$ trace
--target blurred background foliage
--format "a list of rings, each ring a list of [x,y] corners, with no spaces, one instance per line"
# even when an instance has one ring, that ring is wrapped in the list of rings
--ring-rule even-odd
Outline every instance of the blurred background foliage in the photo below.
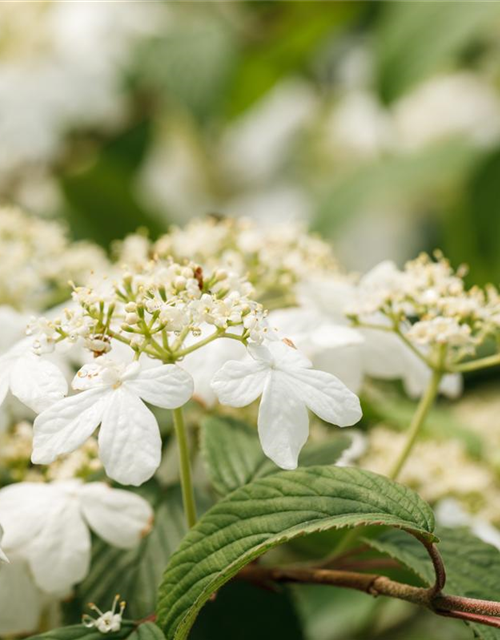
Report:
[[[299,2],[169,3],[44,3],[3,4],[0,10],[0,129],[0,197],[44,216],[65,217],[75,237],[89,237],[105,245],[143,226],[154,236],[172,224],[211,212],[269,219],[304,219],[333,242],[348,268],[364,269],[389,256],[400,262],[419,251],[442,247],[455,263],[470,262],[472,281],[500,281],[500,73],[500,7],[499,3]]]

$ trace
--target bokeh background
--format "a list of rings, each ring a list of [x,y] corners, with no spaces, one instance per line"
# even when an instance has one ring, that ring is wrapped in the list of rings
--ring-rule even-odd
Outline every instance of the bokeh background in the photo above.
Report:
[[[171,224],[209,213],[277,220],[304,219],[332,241],[347,267],[364,270],[387,256],[400,262],[418,251],[441,247],[455,263],[469,261],[472,281],[500,280],[500,4],[495,2],[242,2],[192,3],[132,2],[0,3],[0,200],[21,205],[38,215],[64,217],[76,238],[88,237],[104,245],[144,226],[154,236]]]

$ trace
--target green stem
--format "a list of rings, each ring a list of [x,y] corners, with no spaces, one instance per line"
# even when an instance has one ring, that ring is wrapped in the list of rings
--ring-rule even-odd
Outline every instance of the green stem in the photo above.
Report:
[[[411,422],[406,443],[397,460],[391,472],[388,477],[393,480],[396,480],[405,464],[413,448],[422,427],[435,400],[443,374],[441,370],[433,370],[431,379],[425,392],[421,399],[416,412]]]
[[[477,360],[473,360],[462,364],[458,364],[450,368],[454,372],[459,372],[463,373],[478,370],[484,368],[500,365],[500,354],[496,354],[491,356],[485,357]]]
[[[197,518],[195,501],[191,473],[188,442],[182,408],[178,408],[173,410],[174,425],[176,433],[178,446],[180,473],[183,501],[185,514],[188,527],[192,527],[196,522]]]
[[[222,338],[234,339],[245,344],[245,340],[243,336],[239,336],[235,334],[228,334],[219,329],[206,338],[181,351],[175,353],[176,358],[182,358],[189,354],[210,343],[217,339]]]

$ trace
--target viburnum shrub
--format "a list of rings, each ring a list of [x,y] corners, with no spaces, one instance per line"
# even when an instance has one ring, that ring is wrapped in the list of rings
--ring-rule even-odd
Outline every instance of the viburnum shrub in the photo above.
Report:
[[[343,272],[327,244],[297,225],[258,225],[252,221],[208,218],[171,231],[156,241],[136,234],[115,245],[111,260],[90,244],[73,245],[57,225],[36,221],[15,210],[6,210],[0,244],[31,245],[34,235],[48,239],[35,254],[1,252],[6,282],[1,286],[0,380],[3,432],[0,437],[0,634],[48,632],[46,638],[85,638],[97,633],[179,640],[189,637],[202,607],[209,616],[216,596],[227,582],[269,589],[279,582],[331,585],[409,601],[439,615],[465,620],[479,637],[489,640],[500,626],[500,553],[483,539],[498,545],[500,516],[488,494],[496,480],[489,466],[472,460],[450,432],[435,445],[428,438],[429,428],[439,430],[440,417],[434,406],[439,393],[453,400],[461,394],[462,374],[500,364],[500,298],[496,287],[465,287],[463,266],[455,271],[441,254],[422,255],[401,270],[388,261],[362,276]],[[387,407],[393,406],[398,384],[401,393],[419,402],[406,430],[391,430]],[[432,471],[444,462],[451,475]],[[398,567],[397,579],[385,569]],[[60,274],[72,275],[69,286]],[[340,434],[337,428],[357,426]],[[311,546],[300,544],[309,535]]]

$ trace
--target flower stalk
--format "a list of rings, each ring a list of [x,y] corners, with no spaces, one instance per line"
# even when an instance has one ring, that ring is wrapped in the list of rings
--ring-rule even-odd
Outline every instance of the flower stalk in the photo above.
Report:
[[[180,476],[185,516],[188,527],[191,528],[196,523],[197,519],[196,507],[191,472],[191,467],[189,453],[189,449],[183,411],[181,407],[173,410],[173,417],[178,446]]]
[[[406,443],[388,476],[391,480],[397,480],[417,440],[423,426],[438,394],[439,386],[443,376],[443,372],[439,369],[434,369],[428,386],[420,401],[416,411],[411,422]]]

